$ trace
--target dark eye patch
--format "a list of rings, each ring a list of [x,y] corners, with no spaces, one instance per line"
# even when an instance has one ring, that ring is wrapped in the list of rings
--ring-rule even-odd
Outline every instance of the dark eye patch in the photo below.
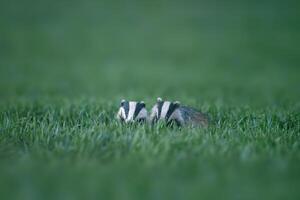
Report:
[[[124,108],[125,114],[126,119],[128,117],[129,109],[129,102],[127,101],[125,102],[124,102],[122,106]]]
[[[143,108],[145,107],[145,104],[141,103],[137,103],[136,106],[133,119],[135,119]]]
[[[168,121],[170,117],[175,110],[177,107],[178,109],[178,105],[173,103],[171,103],[169,107],[168,111],[166,115],[166,121]]]
[[[164,101],[160,101],[162,102],[158,102],[157,105],[158,113],[157,118],[160,119],[161,115],[162,108],[164,103]]]

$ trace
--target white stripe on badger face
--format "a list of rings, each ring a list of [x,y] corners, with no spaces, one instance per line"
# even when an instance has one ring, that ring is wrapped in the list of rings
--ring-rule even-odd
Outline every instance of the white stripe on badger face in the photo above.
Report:
[[[167,113],[169,109],[171,102],[168,101],[164,102],[161,110],[160,120],[161,119],[165,119]]]
[[[126,117],[126,122],[133,121],[134,113],[136,109],[137,102],[129,102],[129,110],[127,118]]]
[[[118,119],[125,119],[126,118],[124,108],[122,107],[120,107],[117,115]]]
[[[157,118],[158,112],[158,108],[157,104],[155,104],[152,109],[150,114],[150,118],[149,116],[150,121],[153,121],[156,116]]]

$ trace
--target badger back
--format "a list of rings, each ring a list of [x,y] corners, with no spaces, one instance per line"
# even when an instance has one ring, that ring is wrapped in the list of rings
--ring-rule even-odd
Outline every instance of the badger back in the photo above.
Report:
[[[200,125],[205,127],[208,126],[209,122],[209,118],[208,115],[205,114],[200,111],[190,107],[186,106],[181,106],[180,108],[180,112],[183,119],[186,123],[191,125],[194,126]]]
[[[117,118],[121,121],[126,123],[138,121],[138,122],[145,121],[147,117],[147,112],[145,103],[143,101],[139,102],[135,101],[130,101],[122,100],[120,105],[119,110],[117,114]]]

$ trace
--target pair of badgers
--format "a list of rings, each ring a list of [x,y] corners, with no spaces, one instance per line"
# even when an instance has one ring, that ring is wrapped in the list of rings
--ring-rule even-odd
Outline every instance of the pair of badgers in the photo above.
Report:
[[[193,108],[186,106],[181,105],[179,101],[172,102],[168,101],[164,101],[160,98],[157,98],[157,102],[152,108],[149,118],[147,112],[145,103],[143,101],[139,102],[122,100],[119,110],[117,114],[117,118],[121,121],[126,123],[135,122],[144,122],[148,121],[153,124],[159,121],[163,121],[168,125],[176,124],[178,126],[185,126],[183,125],[192,126],[204,126],[204,127],[208,126],[208,116],[197,110]]]

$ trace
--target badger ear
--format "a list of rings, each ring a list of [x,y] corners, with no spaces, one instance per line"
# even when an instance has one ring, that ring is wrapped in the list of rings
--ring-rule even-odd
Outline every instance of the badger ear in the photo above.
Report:
[[[181,103],[179,101],[175,101],[174,103],[176,106],[180,106]]]
[[[141,101],[140,104],[144,107],[147,105],[143,102],[145,101]]]
[[[158,104],[160,102],[162,102],[162,98],[160,97],[158,97],[157,100]]]
[[[123,106],[126,101],[125,99],[122,99],[120,105],[121,106]]]

